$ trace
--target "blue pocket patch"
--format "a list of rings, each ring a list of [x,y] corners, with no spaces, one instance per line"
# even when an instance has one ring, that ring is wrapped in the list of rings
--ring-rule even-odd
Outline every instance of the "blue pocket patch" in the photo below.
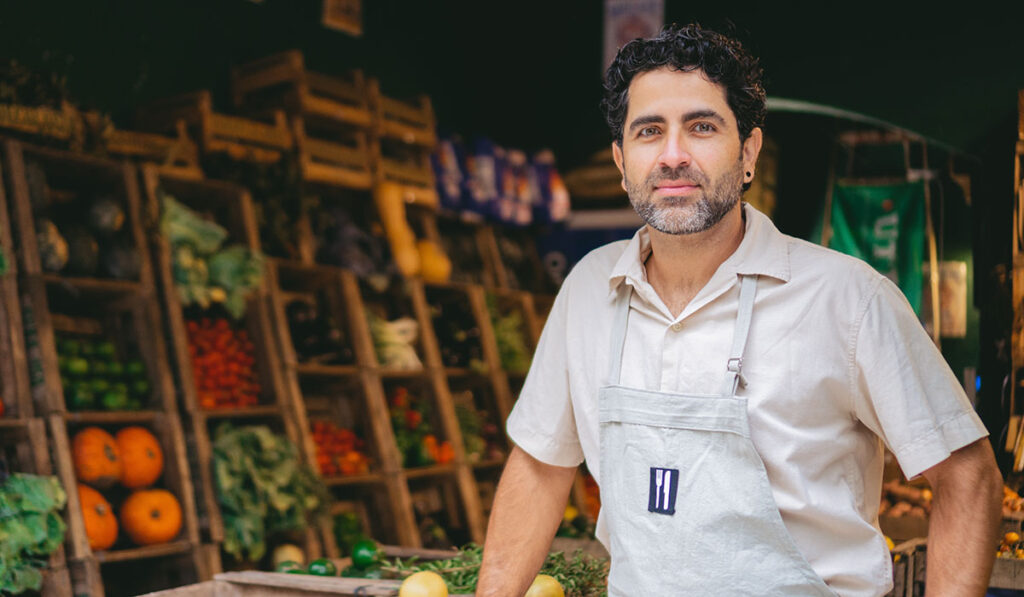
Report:
[[[679,479],[679,469],[673,469],[650,467],[650,482],[648,511],[654,513],[674,515],[675,511],[675,505]]]

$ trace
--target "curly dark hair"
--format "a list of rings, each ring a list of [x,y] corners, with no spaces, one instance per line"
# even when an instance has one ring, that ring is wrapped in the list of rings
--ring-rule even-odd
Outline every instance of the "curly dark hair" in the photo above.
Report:
[[[762,81],[763,73],[758,60],[748,53],[737,40],[692,23],[682,27],[673,24],[664,27],[657,37],[649,39],[635,39],[621,48],[605,73],[604,96],[601,105],[614,140],[621,145],[629,98],[628,91],[632,79],[639,74],[665,67],[683,71],[701,70],[713,82],[725,87],[727,103],[736,116],[741,141],[745,141],[755,127],[763,127],[766,111],[766,95]]]

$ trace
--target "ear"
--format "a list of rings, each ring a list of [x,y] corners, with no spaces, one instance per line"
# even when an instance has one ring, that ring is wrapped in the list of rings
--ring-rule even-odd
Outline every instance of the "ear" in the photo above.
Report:
[[[619,143],[613,141],[612,144],[613,159],[622,177],[620,184],[625,192],[626,191],[624,167],[623,154],[621,146]]]
[[[741,151],[741,156],[744,168],[744,172],[754,172],[756,163],[763,143],[763,130],[758,127],[753,129],[748,137],[744,142]]]

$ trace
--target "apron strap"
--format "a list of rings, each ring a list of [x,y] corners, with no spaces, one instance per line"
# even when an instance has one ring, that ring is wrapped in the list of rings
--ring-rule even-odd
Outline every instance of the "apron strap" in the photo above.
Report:
[[[734,398],[740,385],[746,386],[746,381],[742,375],[743,355],[749,334],[756,292],[757,275],[742,275],[741,282],[738,311],[732,345],[729,355],[725,384],[722,394]]]
[[[619,291],[616,298],[617,305],[612,329],[608,384],[613,385],[619,385],[624,345],[632,292],[632,286],[624,283],[625,292]]]

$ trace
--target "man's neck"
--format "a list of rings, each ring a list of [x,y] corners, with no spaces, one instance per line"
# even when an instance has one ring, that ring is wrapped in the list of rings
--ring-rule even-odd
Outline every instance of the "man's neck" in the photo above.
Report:
[[[712,228],[703,232],[685,235],[674,235],[661,232],[648,227],[652,252],[645,264],[647,279],[674,317],[678,316],[686,306],[707,283],[721,264],[738,249],[743,237],[745,228],[741,202]]]

